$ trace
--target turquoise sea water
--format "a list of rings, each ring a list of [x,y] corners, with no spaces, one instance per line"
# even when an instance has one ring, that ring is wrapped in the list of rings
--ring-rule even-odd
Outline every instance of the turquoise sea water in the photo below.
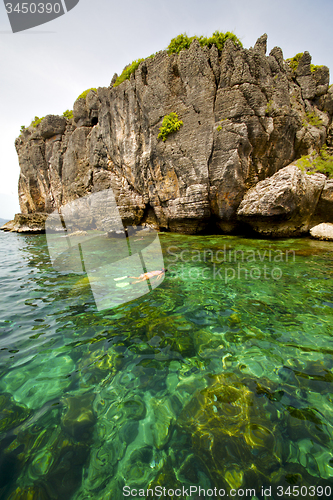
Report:
[[[51,266],[45,237],[0,233],[1,311],[0,320],[0,500],[71,499],[75,500],[96,499],[153,498],[147,489],[162,493],[161,498],[199,498],[199,486],[206,491],[206,498],[255,498],[260,499],[333,498],[333,257],[333,244],[306,239],[258,240],[229,236],[190,236],[159,234],[167,271],[163,282],[149,293],[112,309],[98,311],[86,274],[59,273]]]

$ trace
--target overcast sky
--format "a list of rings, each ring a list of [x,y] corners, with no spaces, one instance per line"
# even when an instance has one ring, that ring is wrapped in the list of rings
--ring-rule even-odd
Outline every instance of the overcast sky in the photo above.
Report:
[[[21,125],[28,126],[35,115],[60,114],[67,109],[72,109],[73,103],[80,93],[90,87],[108,86],[114,73],[120,73],[124,66],[136,59],[147,56],[166,47],[174,36],[185,32],[189,35],[209,35],[216,31],[233,31],[241,40],[245,48],[253,46],[257,38],[266,32],[268,36],[268,52],[276,45],[282,48],[285,59],[305,50],[310,52],[313,64],[324,64],[333,70],[333,0],[180,0],[116,0],[80,0],[79,4],[65,15],[42,26],[20,33],[12,34],[4,5],[0,4],[1,75],[0,88],[1,102],[0,144],[0,218],[12,218],[19,209],[17,191],[19,168],[14,142],[19,133]]]

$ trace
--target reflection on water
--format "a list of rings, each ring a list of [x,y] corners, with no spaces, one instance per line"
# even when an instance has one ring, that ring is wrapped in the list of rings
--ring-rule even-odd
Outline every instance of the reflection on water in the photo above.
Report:
[[[239,491],[234,498],[242,498],[241,490],[254,489],[253,498],[292,498],[289,493],[298,486],[303,498],[333,498],[333,492],[333,357],[333,323],[332,244],[305,239],[272,241],[244,239],[232,236],[188,236],[161,234],[160,239],[167,270],[163,283],[149,293],[116,308],[97,311],[89,280],[86,274],[63,274],[51,268],[45,236],[26,236],[2,233],[0,237],[2,293],[0,351],[0,499],[38,499],[109,500],[137,497],[151,498],[146,489],[166,488],[166,498],[197,498],[196,487],[215,491],[212,498],[224,498],[232,488]]]

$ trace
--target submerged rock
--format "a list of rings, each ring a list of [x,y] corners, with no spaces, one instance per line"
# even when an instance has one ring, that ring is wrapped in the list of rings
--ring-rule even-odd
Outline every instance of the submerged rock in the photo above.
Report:
[[[178,424],[192,434],[192,446],[195,453],[205,464],[211,475],[211,479],[215,486],[231,488],[236,488],[252,485],[259,482],[262,475],[266,475],[280,466],[281,460],[280,448],[282,439],[274,424],[269,420],[269,416],[264,399],[259,397],[233,375],[227,374],[215,377],[212,385],[196,394],[184,409],[179,419]]]
[[[79,368],[82,373],[82,383],[84,387],[89,387],[90,384],[96,384],[105,379],[109,379],[119,372],[124,364],[124,356],[113,347],[106,350],[97,348],[93,346],[92,350],[85,355],[79,363]]]
[[[50,497],[42,487],[38,485],[34,486],[20,487],[16,488],[16,489],[8,498],[8,500],[49,500]]]
[[[187,323],[182,316],[175,315],[167,317],[159,315],[160,316],[151,320],[147,328],[148,343],[156,349],[162,352],[170,352],[170,356],[174,355],[191,356],[195,354],[195,352],[192,334],[187,328]]]
[[[306,469],[302,465],[294,463],[287,463],[284,467],[276,471],[270,476],[269,481],[265,486],[267,489],[270,485],[273,491],[282,493],[278,496],[283,500],[287,500],[291,497],[287,492],[296,491],[302,491],[302,498],[306,500],[310,500],[314,498],[313,491],[321,491],[318,487],[322,487],[324,492],[325,486],[330,486],[330,490],[326,491],[332,491],[332,482],[314,476],[308,473]],[[292,489],[295,485],[295,490]],[[319,494],[317,498],[320,498]]]
[[[52,498],[61,498],[65,500],[69,500],[81,484],[83,468],[90,454],[89,441],[92,431],[92,425],[86,396],[77,397],[68,397],[66,401],[68,408],[63,418],[63,430],[60,424],[59,412],[51,414],[37,410],[36,419],[29,419],[26,425],[21,425],[15,429],[13,433],[0,441],[0,465],[2,472],[0,476],[0,494],[1,498],[28,500],[42,500]]]
[[[163,448],[170,439],[172,424],[175,420],[175,414],[170,400],[168,399],[156,400],[158,399],[151,399],[155,418],[155,423],[152,427],[153,440],[155,445],[157,449]]]
[[[88,437],[95,422],[95,415],[92,406],[95,396],[94,394],[85,394],[87,395],[69,397],[64,399],[64,403],[67,407],[67,410],[62,418],[62,426],[64,431],[78,440],[82,440],[81,436]]]
[[[302,444],[305,440],[315,447],[321,447],[329,442],[329,431],[321,414],[312,408],[300,408],[292,406],[287,402],[296,402],[289,393],[291,387],[272,382],[267,379],[249,378],[240,378],[234,374],[225,373],[212,378],[208,387],[195,393],[178,418],[176,440],[172,444],[175,457],[179,441],[183,451],[180,463],[175,465],[181,469],[188,459],[194,460],[201,476],[208,474],[210,485],[229,490],[233,488],[255,488],[257,493],[262,486],[266,488],[272,483],[278,485],[278,477],[284,482],[295,481],[289,484],[300,484],[300,479],[304,479],[306,484],[320,484],[320,478],[311,476],[303,464],[289,463],[297,460],[291,452],[292,445],[301,456]],[[191,442],[184,449],[184,433]],[[315,459],[311,470],[318,468]],[[281,418],[282,413],[286,418]],[[177,477],[181,474],[178,470]]]
[[[25,406],[17,403],[13,399],[10,395],[11,394],[3,393],[0,396],[0,437],[4,435],[8,431],[17,427],[23,422],[28,419],[31,414],[31,410]]]

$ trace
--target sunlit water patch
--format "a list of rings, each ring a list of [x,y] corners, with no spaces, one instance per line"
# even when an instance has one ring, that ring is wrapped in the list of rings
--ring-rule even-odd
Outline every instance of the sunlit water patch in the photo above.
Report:
[[[333,498],[333,357],[333,273],[332,244],[308,239],[254,240],[230,236],[188,236],[160,234],[166,271],[164,282],[149,293],[115,308],[98,312],[87,274],[59,273],[51,267],[45,237],[1,233],[0,237],[2,293],[0,351],[0,499],[39,499],[108,500],[152,496],[145,490],[166,491],[166,498],[197,498],[199,487],[213,493],[213,498],[224,498],[234,488],[238,499],[248,488],[253,498],[291,498],[289,493],[298,489],[302,498]],[[125,285],[136,287],[135,281]]]

